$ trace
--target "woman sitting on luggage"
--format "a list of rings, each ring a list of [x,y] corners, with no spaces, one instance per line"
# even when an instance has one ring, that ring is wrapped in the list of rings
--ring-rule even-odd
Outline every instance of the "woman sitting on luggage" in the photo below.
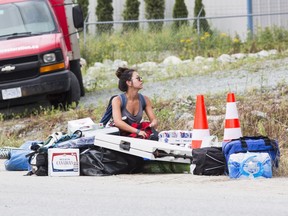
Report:
[[[138,72],[133,69],[119,67],[116,72],[116,76],[119,78],[118,87],[124,93],[121,98],[121,96],[117,96],[113,98],[112,103],[112,113],[115,126],[119,128],[120,132],[120,135],[126,136],[130,134],[134,134],[142,138],[147,139],[149,135],[145,129],[137,128],[136,129],[135,124],[140,125],[143,115],[144,110],[150,122],[148,126],[152,128],[157,128],[157,120],[152,108],[152,104],[149,98],[138,93],[143,87],[143,82],[142,77],[139,76]],[[126,100],[126,106],[122,106],[123,98],[124,100],[124,105]]]

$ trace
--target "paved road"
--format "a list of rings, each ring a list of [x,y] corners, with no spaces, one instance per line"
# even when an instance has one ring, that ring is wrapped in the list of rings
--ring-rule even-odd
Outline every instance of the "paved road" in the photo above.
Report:
[[[1,164],[0,173],[0,211],[1,215],[10,216],[19,215],[23,216],[60,215],[67,215],[71,216],[76,215],[126,215],[140,216],[155,215],[159,216],[180,215],[196,215],[247,216],[251,215],[256,216],[274,215],[281,216],[288,216],[288,210],[287,206],[288,200],[288,178],[257,179],[253,180],[248,179],[236,180],[232,180],[225,176],[216,177],[200,176],[196,176],[189,174],[180,174],[150,175],[146,174],[128,175],[123,175],[100,177],[90,177],[86,176],[74,177],[52,177],[24,176],[25,172],[13,172],[5,171],[3,164],[5,160],[0,160]]]

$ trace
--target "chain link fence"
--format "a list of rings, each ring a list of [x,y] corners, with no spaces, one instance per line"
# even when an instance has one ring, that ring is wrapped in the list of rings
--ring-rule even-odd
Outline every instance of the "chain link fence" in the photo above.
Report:
[[[287,31],[288,27],[288,12],[276,12],[274,13],[264,13],[222,16],[186,18],[176,19],[148,20],[114,21],[112,22],[85,22],[83,34],[83,53],[85,58],[92,62],[99,61],[106,59],[121,59],[133,63],[141,61],[161,61],[169,55],[175,55],[183,59],[188,58],[192,58],[198,55],[207,56],[215,56],[221,52],[234,53],[240,52],[241,44],[249,39],[255,40],[259,40],[259,35],[263,35],[262,42],[265,49],[270,49],[274,47],[266,42],[280,40],[283,46],[288,42],[288,35]],[[96,28],[88,28],[92,26]],[[252,50],[246,50],[251,52]]]

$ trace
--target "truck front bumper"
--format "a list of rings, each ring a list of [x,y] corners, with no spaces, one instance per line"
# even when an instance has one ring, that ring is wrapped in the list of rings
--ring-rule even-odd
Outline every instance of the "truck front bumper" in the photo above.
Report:
[[[38,77],[32,79],[20,81],[9,83],[0,84],[0,97],[1,103],[6,101],[11,100],[23,99],[27,97],[31,97],[43,95],[43,96],[53,94],[62,93],[68,91],[70,87],[71,74],[72,72],[66,69],[65,71],[42,75]],[[18,92],[14,95],[13,91]],[[9,91],[12,93],[9,95]]]

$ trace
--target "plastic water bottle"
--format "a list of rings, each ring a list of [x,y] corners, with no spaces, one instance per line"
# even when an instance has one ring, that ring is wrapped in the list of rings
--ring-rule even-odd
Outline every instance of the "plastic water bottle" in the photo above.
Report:
[[[254,154],[251,153],[251,157],[250,155],[246,160],[243,165],[243,169],[246,174],[247,174],[249,178],[256,178],[263,177],[270,178],[272,177],[271,160],[268,154],[266,153],[259,153],[258,155]]]
[[[0,159],[9,159],[10,157],[10,155],[11,149],[5,148],[0,148]]]
[[[258,177],[257,176],[257,175],[260,171],[261,167],[259,166],[262,164],[256,163],[258,162],[254,160],[254,157],[250,157],[246,164],[244,165],[243,169],[248,173],[250,178]]]

